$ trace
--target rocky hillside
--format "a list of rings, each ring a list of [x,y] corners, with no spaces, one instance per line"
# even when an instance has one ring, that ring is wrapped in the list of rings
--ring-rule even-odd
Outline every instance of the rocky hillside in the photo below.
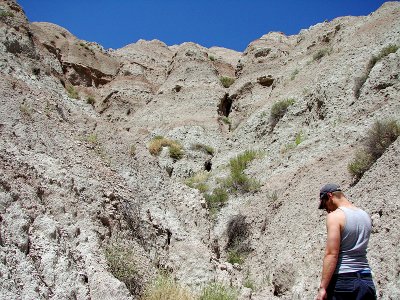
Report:
[[[117,50],[106,50],[96,43],[80,40],[63,28],[50,23],[29,23],[19,4],[12,0],[0,0],[0,275],[0,299],[139,299],[145,288],[161,270],[167,272],[194,295],[210,282],[216,281],[236,288],[240,299],[313,299],[318,286],[325,241],[325,213],[317,210],[319,187],[328,181],[341,185],[349,199],[370,213],[374,225],[368,256],[373,270],[380,299],[400,299],[400,253],[397,248],[400,231],[400,139],[394,141],[378,160],[357,181],[347,169],[375,121],[400,120],[400,2],[388,2],[375,12],[365,17],[342,17],[310,27],[293,36],[271,32],[252,42],[243,53],[216,47],[208,49],[191,42],[169,47],[160,41],[140,41]]]

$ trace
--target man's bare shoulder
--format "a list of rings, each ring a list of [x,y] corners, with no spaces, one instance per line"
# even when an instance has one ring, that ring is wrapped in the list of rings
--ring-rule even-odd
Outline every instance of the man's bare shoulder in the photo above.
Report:
[[[341,227],[344,225],[345,221],[345,216],[344,212],[340,209],[336,209],[335,211],[330,212],[327,216],[327,226],[331,226],[340,225]]]

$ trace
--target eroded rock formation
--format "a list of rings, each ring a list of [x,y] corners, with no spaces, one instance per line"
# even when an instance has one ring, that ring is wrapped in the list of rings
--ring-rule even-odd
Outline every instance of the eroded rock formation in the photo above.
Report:
[[[400,295],[398,277],[400,262],[397,240],[399,235],[400,162],[400,143],[397,139],[356,185],[346,168],[374,120],[400,119],[399,88],[400,50],[383,57],[370,69],[364,82],[357,86],[357,79],[365,74],[369,60],[388,45],[400,45],[400,6],[398,2],[387,2],[376,12],[364,17],[344,17],[315,25],[293,36],[273,32],[253,41],[243,53],[216,47],[208,49],[190,42],[170,47],[159,41],[140,41],[117,50],[105,50],[98,44],[79,40],[60,26],[46,23],[29,23],[16,1],[4,0],[0,3],[0,138],[0,298],[5,299],[138,299],[142,286],[131,287],[116,278],[107,263],[107,249],[123,247],[133,250],[132,260],[137,270],[137,285],[144,285],[152,280],[159,269],[168,270],[181,284],[189,286],[194,293],[209,281],[218,280],[232,285],[241,291],[243,299],[310,299],[314,296],[319,280],[325,238],[324,215],[316,209],[319,186],[327,182],[338,182],[351,200],[371,214],[374,226],[368,255],[381,299],[398,299]],[[259,188],[250,192],[230,192],[228,202],[213,215],[204,197],[229,176],[229,160],[249,149],[264,152],[249,164],[243,173],[259,182]],[[239,214],[248,228],[245,239],[246,255],[241,265],[227,262],[231,246],[227,231],[228,224]],[[182,159],[171,158],[166,146],[157,157],[151,155],[147,147],[157,135],[179,142],[183,150]],[[292,99],[286,112],[271,129],[270,114],[273,104],[283,99]],[[206,194],[185,184],[185,180],[200,172],[206,172]],[[234,78],[233,84],[226,89],[221,82],[222,77]],[[254,291],[244,287],[246,280],[254,283]]]

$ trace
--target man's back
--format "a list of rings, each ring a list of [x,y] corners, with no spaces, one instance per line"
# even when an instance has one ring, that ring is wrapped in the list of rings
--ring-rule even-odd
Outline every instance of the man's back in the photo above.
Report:
[[[366,212],[358,208],[341,207],[338,208],[345,214],[345,224],[341,236],[340,248],[337,267],[336,266],[335,274],[361,271],[369,268],[368,262],[366,256],[368,243],[371,230],[371,220]]]

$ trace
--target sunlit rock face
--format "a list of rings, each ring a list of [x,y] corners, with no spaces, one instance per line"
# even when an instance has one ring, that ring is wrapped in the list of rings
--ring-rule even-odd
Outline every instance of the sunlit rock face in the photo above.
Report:
[[[65,29],[50,23],[30,23],[16,1],[0,1],[0,245],[1,299],[138,299],[160,270],[166,271],[194,295],[213,280],[234,286],[242,299],[312,299],[318,286],[325,241],[325,215],[317,210],[319,187],[328,182],[339,183],[350,200],[367,211],[374,222],[368,257],[373,270],[380,299],[399,299],[398,274],[400,267],[396,245],[400,233],[398,212],[400,195],[399,178],[400,142],[396,140],[357,182],[347,169],[375,121],[400,120],[399,89],[400,52],[396,49],[400,44],[400,3],[390,1],[369,16],[339,18],[310,27],[293,36],[271,32],[250,43],[243,53],[218,47],[206,48],[190,42],[169,47],[160,41],[139,41],[116,50],[108,50],[93,42],[79,40]],[[246,155],[253,157],[241,166],[235,159]],[[116,267],[120,263],[128,275],[124,278]]]

